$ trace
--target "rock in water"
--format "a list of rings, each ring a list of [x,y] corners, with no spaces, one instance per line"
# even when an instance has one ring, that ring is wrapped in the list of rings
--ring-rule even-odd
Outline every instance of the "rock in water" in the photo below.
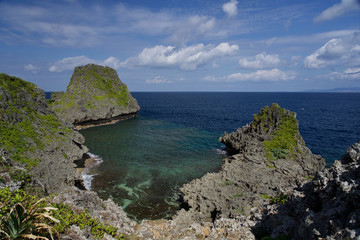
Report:
[[[105,67],[93,64],[76,67],[66,91],[61,96],[57,95],[51,104],[52,109],[63,119],[74,124],[78,128],[88,127],[90,126],[115,122],[119,120],[130,118],[136,116],[140,108],[135,98],[133,98],[125,84],[121,82],[115,70],[109,67]]]
[[[184,185],[181,189],[184,195],[184,202],[190,206],[188,211],[183,210],[175,217],[178,221],[191,219],[196,222],[207,221],[214,221],[220,218],[233,218],[241,216],[248,216],[263,208],[265,203],[283,201],[293,188],[301,185],[319,170],[325,166],[325,161],[319,156],[312,154],[305,144],[298,130],[298,122],[295,114],[274,104],[269,107],[263,108],[258,114],[254,115],[254,120],[249,124],[230,134],[226,134],[219,140],[225,144],[230,156],[224,160],[221,171],[217,173],[210,173],[201,178]]]
[[[46,102],[44,91],[40,89],[35,85],[18,78],[1,73],[0,76],[0,173],[8,172],[17,181],[21,182],[28,180],[27,173],[29,169],[37,183],[43,187],[47,192],[59,192],[63,190],[68,186],[72,186],[81,181],[81,176],[75,172],[73,161],[82,158],[83,154],[87,152],[87,148],[83,146],[84,138],[78,132],[74,131],[57,118]]]

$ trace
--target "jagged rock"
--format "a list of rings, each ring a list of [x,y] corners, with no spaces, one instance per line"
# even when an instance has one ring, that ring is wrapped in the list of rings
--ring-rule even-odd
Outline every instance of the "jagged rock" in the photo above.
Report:
[[[187,212],[181,211],[175,217],[175,221],[184,218],[184,213],[188,223],[206,221],[211,222],[221,218],[234,218],[238,216],[249,216],[260,210],[264,209],[264,204],[283,198],[295,188],[301,186],[307,179],[325,166],[325,161],[319,156],[312,154],[305,144],[298,131],[298,124],[295,113],[281,108],[276,104],[266,107],[254,116],[254,120],[249,124],[231,134],[226,134],[219,140],[226,145],[227,151],[232,155],[225,159],[220,172],[216,173],[209,173],[200,179],[196,179],[180,188],[184,195],[184,201],[191,207]]]
[[[274,236],[285,235],[289,235],[294,239],[360,239],[360,152],[360,141],[348,148],[347,152],[340,160],[336,160],[331,168],[319,172],[312,181],[306,184],[291,195],[285,205],[278,206],[274,206],[271,213],[267,214],[258,226],[267,228],[268,232]]]
[[[88,127],[101,124],[112,123],[124,119],[136,116],[140,108],[135,98],[133,98],[125,84],[121,82],[115,70],[109,67],[105,67],[93,64],[76,67],[69,84],[65,93],[56,93],[51,100],[51,107],[58,115],[66,121],[73,123],[78,128]]]
[[[13,171],[17,169],[24,169],[23,173],[26,173],[25,167],[31,172],[38,183],[43,186],[46,191],[51,192],[57,192],[61,191],[68,186],[74,185],[76,181],[82,179],[75,171],[73,161],[82,158],[83,154],[89,150],[83,145],[84,139],[79,133],[74,131],[67,125],[58,119],[55,114],[46,103],[44,91],[40,89],[35,85],[18,78],[4,74],[0,74],[0,139],[1,157],[0,172]]]
[[[88,211],[92,217],[97,219],[102,223],[111,225],[117,228],[119,232],[125,234],[129,235],[134,233],[134,227],[136,223],[128,218],[122,208],[117,205],[110,199],[106,200],[102,200],[95,192],[91,191],[83,191],[73,187],[67,191],[61,193],[54,197],[53,201],[54,203],[65,204],[70,207],[75,212]],[[86,240],[88,236],[86,231],[79,231],[75,228],[71,231],[72,237],[77,236],[81,239],[81,237],[85,237]],[[67,239],[65,235],[63,239]]]

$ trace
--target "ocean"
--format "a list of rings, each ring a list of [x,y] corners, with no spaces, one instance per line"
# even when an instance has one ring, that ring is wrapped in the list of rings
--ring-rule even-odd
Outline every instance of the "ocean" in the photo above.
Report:
[[[135,220],[169,218],[179,209],[179,188],[184,184],[209,172],[219,171],[224,157],[223,145],[217,141],[225,132],[231,132],[251,122],[253,115],[266,105],[277,103],[281,106],[297,113],[300,126],[300,132],[304,139],[306,144],[315,154],[319,154],[326,159],[328,166],[341,157],[350,145],[360,140],[360,93],[245,93],[161,92],[134,92],[133,96],[137,99],[141,109],[138,117],[110,125],[81,130],[91,153],[97,155],[102,163],[92,169],[87,177],[88,187],[95,191],[104,199],[110,198],[123,207],[129,216]]]

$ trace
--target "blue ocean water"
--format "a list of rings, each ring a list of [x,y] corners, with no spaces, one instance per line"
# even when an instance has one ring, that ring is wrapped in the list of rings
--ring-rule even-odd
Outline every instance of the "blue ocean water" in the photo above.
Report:
[[[253,114],[257,113],[264,106],[276,102],[281,106],[297,113],[297,117],[300,124],[300,132],[304,139],[307,146],[316,154],[322,155],[330,166],[335,159],[340,158],[349,146],[360,139],[360,93],[196,93],[192,92],[182,93],[160,93],[136,92],[132,95],[138,100],[141,110],[137,118],[124,121],[113,125],[103,126],[87,129],[81,131],[91,152],[103,158],[103,163],[93,170],[92,190],[98,192],[100,196],[106,199],[110,197],[125,209],[129,216],[135,219],[153,219],[164,218],[172,216],[178,208],[179,189],[181,185],[207,173],[219,170],[224,156],[221,150],[223,146],[218,142],[218,138],[222,136],[224,131],[231,132],[251,122]]]

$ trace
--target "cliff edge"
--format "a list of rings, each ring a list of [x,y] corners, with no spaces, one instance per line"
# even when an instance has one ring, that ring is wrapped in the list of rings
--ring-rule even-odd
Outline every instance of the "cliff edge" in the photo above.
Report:
[[[140,108],[136,100],[131,94],[125,84],[121,82],[115,70],[109,67],[105,67],[93,64],[76,67],[69,84],[65,93],[61,94],[57,93],[52,99],[50,105],[52,109],[56,112],[58,116],[67,121],[74,124],[78,129],[97,125],[111,123],[136,116]]]
[[[57,118],[46,102],[44,91],[40,89],[35,85],[18,78],[2,73],[0,77],[0,173],[6,185],[11,183],[11,178],[20,182],[24,180],[29,180],[28,171],[32,174],[35,179],[35,183],[47,192],[59,192],[70,186],[81,183],[81,177],[76,171],[74,161],[80,159],[89,150],[83,145],[84,141],[83,136],[78,133]]]

